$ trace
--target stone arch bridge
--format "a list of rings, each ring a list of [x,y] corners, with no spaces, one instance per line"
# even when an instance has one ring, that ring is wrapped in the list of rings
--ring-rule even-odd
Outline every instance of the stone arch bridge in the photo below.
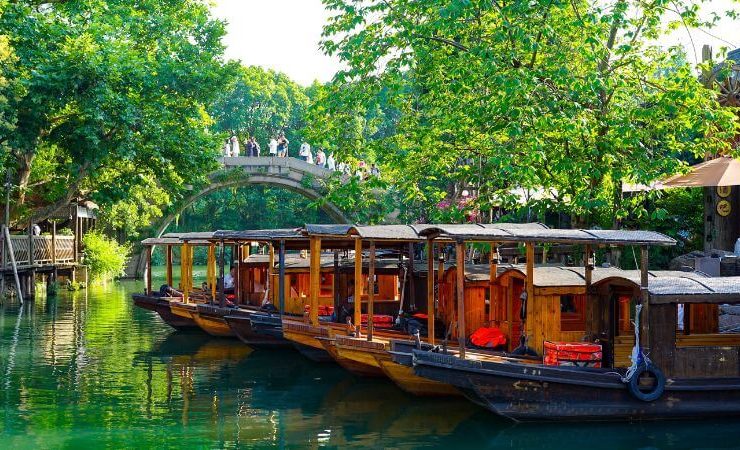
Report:
[[[255,184],[260,184],[281,187],[295,192],[313,200],[321,198],[325,190],[324,183],[333,173],[333,171],[295,158],[259,157],[231,157],[218,159],[223,167],[209,175],[210,184],[202,189],[193,192],[187,197],[178,203],[174,209],[161,220],[156,228],[155,236],[159,237],[164,233],[172,222],[190,206],[202,197],[219,190]],[[325,201],[321,207],[335,223],[349,223],[347,216],[336,206]],[[143,255],[137,255],[132,261],[127,271],[129,276],[140,276],[143,272],[145,263]]]

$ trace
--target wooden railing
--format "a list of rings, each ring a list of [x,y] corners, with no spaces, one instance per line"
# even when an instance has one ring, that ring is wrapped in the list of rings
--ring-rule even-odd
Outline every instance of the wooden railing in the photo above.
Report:
[[[16,263],[20,267],[34,265],[39,266],[57,264],[66,264],[75,262],[75,252],[74,250],[75,240],[74,236],[37,236],[33,236],[33,259],[29,258],[31,241],[28,235],[11,235],[11,242]],[[7,252],[7,247],[2,236],[0,236],[0,244],[2,244],[2,252]],[[10,258],[6,256],[6,265],[2,268],[7,269],[11,269]]]

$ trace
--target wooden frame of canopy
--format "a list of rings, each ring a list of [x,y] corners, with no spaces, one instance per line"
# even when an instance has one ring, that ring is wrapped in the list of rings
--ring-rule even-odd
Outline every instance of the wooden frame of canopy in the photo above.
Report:
[[[649,351],[650,344],[647,331],[649,312],[647,298],[648,272],[648,249],[650,245],[675,245],[675,240],[655,232],[633,232],[614,230],[562,230],[533,227],[529,224],[491,224],[486,227],[473,225],[445,225],[433,226],[421,231],[420,234],[428,237],[430,244],[440,236],[454,241],[457,255],[456,271],[457,323],[458,330],[466,330],[465,321],[465,300],[464,295],[465,273],[465,260],[458,255],[465,255],[467,243],[481,242],[490,243],[492,248],[501,243],[524,243],[526,251],[526,284],[525,289],[527,301],[535,299],[534,284],[534,248],[536,243],[571,244],[584,245],[585,278],[585,291],[588,295],[591,287],[593,264],[592,247],[602,245],[638,245],[641,249],[641,285],[644,320],[642,322],[644,329],[643,349]],[[460,334],[458,338],[459,350],[459,358],[466,359],[466,336]],[[491,273],[496,273],[495,264],[491,263]],[[525,324],[527,332],[531,332],[531,325]]]

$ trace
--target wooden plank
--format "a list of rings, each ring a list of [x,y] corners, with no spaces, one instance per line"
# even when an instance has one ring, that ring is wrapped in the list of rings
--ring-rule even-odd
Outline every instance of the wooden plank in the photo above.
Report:
[[[653,344],[651,349],[650,358],[656,366],[663,370],[666,376],[673,376],[675,359],[677,316],[677,309],[676,305],[659,305],[651,308],[650,325],[650,341]]]
[[[539,288],[535,287],[534,290],[535,296],[565,295],[582,295],[586,293],[586,286],[564,286],[562,287],[553,287]]]
[[[428,239],[427,242],[427,313],[428,317],[427,321],[428,333],[428,341],[431,345],[435,345],[435,305],[434,288],[435,284],[434,269],[434,243],[432,239]]]
[[[318,315],[320,284],[320,269],[321,243],[321,239],[316,237],[310,237],[310,274],[309,287],[310,313],[309,311],[310,323],[314,326],[319,326]]]
[[[465,251],[466,247],[464,241],[457,241],[456,246],[456,285],[457,291],[458,323],[458,335],[459,355],[461,359],[465,359],[465,343],[466,339],[465,312],[465,295],[464,291],[465,269]]]
[[[368,341],[372,341],[373,337],[373,333],[374,321],[373,316],[374,312],[375,282],[375,265],[376,251],[375,242],[371,240],[369,244],[369,259],[368,282],[368,308],[367,339]]]

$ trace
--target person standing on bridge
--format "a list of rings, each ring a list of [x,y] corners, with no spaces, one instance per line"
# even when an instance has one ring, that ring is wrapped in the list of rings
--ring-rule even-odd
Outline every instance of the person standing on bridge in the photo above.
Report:
[[[271,157],[275,157],[277,156],[278,148],[278,143],[276,139],[272,138],[269,143],[269,156]]]
[[[259,144],[254,136],[253,135],[250,139],[251,144],[252,142],[254,156],[259,158],[261,150],[261,149]]]
[[[332,171],[336,171],[337,170],[336,163],[333,152],[329,154],[327,161],[327,168]]]
[[[311,146],[307,142],[303,142],[300,147],[299,152],[299,156],[303,161],[307,161],[308,159],[308,154],[309,154],[311,150]]]
[[[235,134],[233,134],[230,140],[231,142],[231,156],[234,157],[238,157],[240,152],[239,140]]]
[[[325,167],[326,161],[326,156],[324,150],[320,148],[317,153],[316,161],[316,165],[320,167]]]
[[[282,135],[281,136],[278,142],[278,157],[280,157],[284,158],[288,156],[288,147],[289,141],[284,137],[286,136]]]
[[[231,155],[231,150],[230,139],[226,139],[225,142],[223,149],[223,156],[226,157],[230,157]]]

